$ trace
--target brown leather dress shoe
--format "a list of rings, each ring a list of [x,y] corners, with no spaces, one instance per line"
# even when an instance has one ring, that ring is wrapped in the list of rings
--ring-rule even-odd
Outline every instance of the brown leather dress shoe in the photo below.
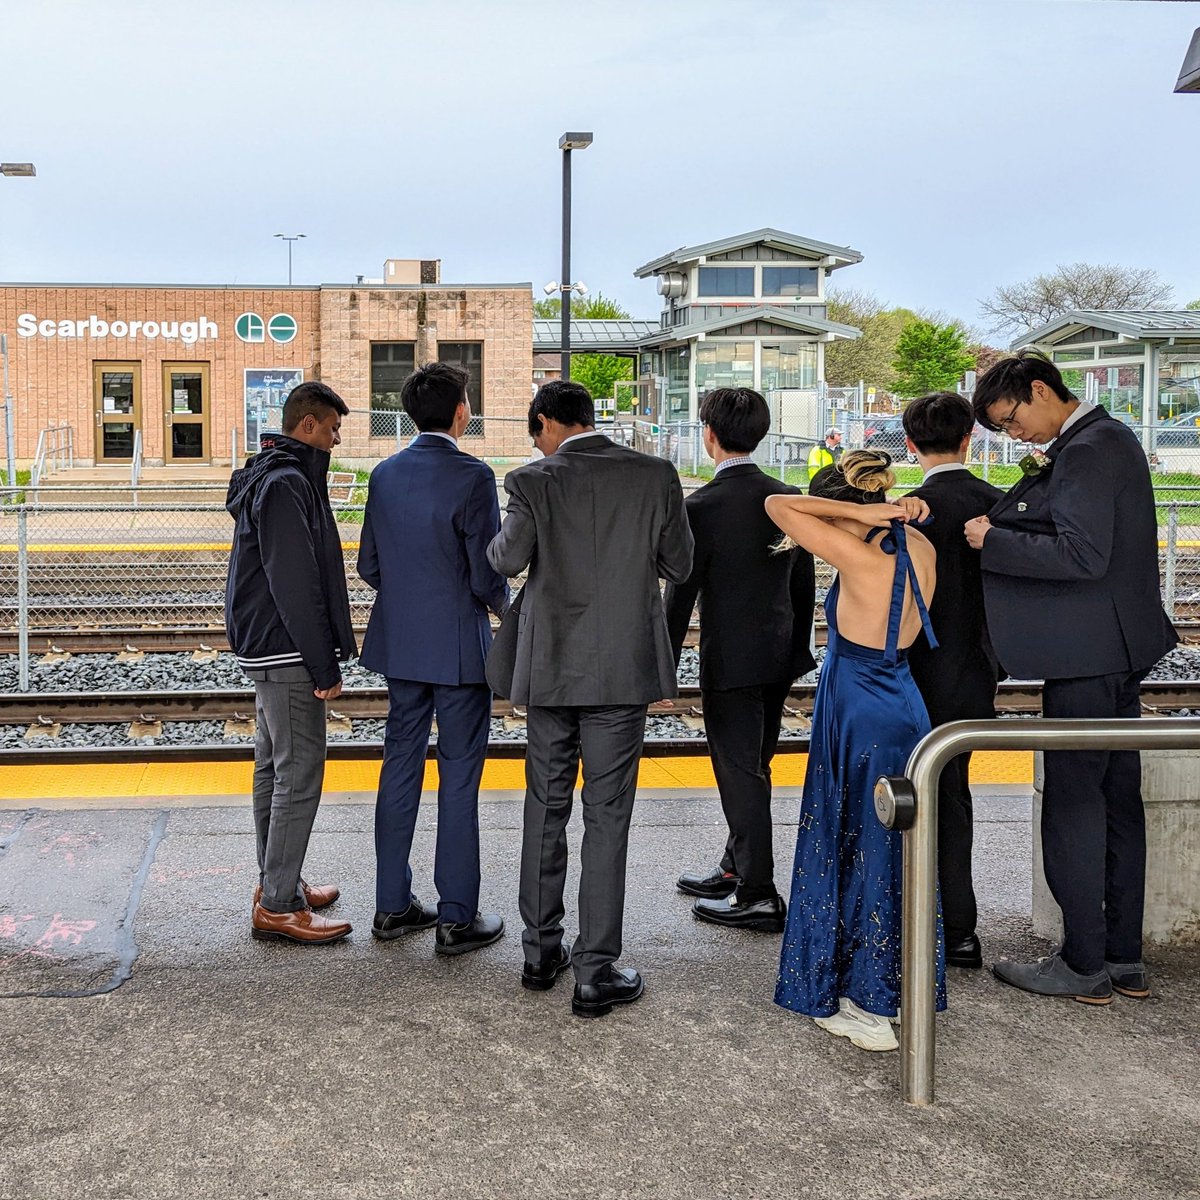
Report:
[[[340,890],[337,885],[317,886],[311,886],[301,881],[301,887],[309,907],[314,910],[320,910],[333,904],[340,896]],[[260,885],[255,888],[252,904],[256,907],[261,903],[262,889]]]
[[[275,913],[256,903],[252,917],[252,937],[261,940],[282,940],[310,944],[333,942],[345,937],[352,931],[352,926],[347,922],[334,921],[316,914],[310,908],[288,913]]]

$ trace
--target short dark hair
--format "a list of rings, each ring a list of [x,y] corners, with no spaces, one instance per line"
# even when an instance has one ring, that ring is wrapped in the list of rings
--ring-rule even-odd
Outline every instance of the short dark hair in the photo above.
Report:
[[[810,495],[858,504],[871,504],[885,502],[887,489],[895,485],[896,479],[891,467],[892,459],[888,452],[872,449],[850,451],[836,464],[823,467],[812,479],[809,486]]]
[[[973,399],[973,407],[976,420],[987,429],[998,433],[1000,427],[987,418],[987,410],[998,402],[1010,401],[1026,404],[1032,400],[1032,384],[1036,381],[1043,382],[1065,404],[1077,399],[1066,386],[1058,369],[1046,355],[1036,350],[1026,349],[997,362],[978,380]]]
[[[702,396],[699,408],[699,420],[709,428],[724,451],[747,454],[753,451],[765,437],[770,428],[770,411],[762,395],[748,387],[724,387],[711,390]]]
[[[448,363],[434,362],[419,367],[405,380],[401,390],[401,405],[421,432],[429,431],[444,432],[452,427],[457,409],[466,398],[466,390],[469,379],[467,371]]]
[[[949,392],[935,392],[913,400],[903,409],[902,420],[904,432],[922,453],[957,453],[965,438],[969,437],[974,427],[975,419],[971,404],[962,396]]]
[[[296,428],[304,417],[311,414],[319,421],[325,421],[331,411],[344,416],[349,415],[349,407],[331,387],[319,381],[307,381],[299,384],[287,395],[282,411],[281,428],[285,434]]]
[[[542,428],[542,418],[554,420],[565,426],[593,426],[595,422],[594,404],[591,395],[583,385],[569,380],[551,380],[540,386],[531,403],[528,415],[529,434],[534,437]]]

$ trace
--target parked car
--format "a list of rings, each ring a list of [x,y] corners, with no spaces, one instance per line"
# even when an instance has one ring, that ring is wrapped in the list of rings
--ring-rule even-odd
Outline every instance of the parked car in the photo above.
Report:
[[[1200,448],[1200,410],[1189,410],[1165,421],[1159,423],[1155,437],[1155,445],[1159,448]]]
[[[902,417],[898,414],[874,417],[867,417],[864,427],[864,448],[884,450],[898,458],[906,456],[905,437],[902,422]]]

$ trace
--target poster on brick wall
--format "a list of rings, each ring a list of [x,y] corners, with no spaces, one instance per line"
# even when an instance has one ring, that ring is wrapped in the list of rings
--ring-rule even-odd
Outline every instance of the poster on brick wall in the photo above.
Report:
[[[257,453],[259,449],[259,437],[261,432],[277,432],[281,429],[282,410],[287,394],[304,379],[303,369],[285,368],[281,369],[245,369],[244,391],[245,437],[246,454]]]

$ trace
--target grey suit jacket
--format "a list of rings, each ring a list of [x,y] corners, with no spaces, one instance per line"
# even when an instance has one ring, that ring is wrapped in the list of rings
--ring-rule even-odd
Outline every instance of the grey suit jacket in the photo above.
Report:
[[[500,531],[488,548],[488,558],[495,570],[510,577],[529,567],[519,618],[511,700],[537,706],[635,705],[677,695],[677,680],[658,579],[681,583],[691,571],[693,544],[678,476],[672,464],[617,445],[601,433],[565,443],[555,454],[515,469],[506,476],[507,512]]]

